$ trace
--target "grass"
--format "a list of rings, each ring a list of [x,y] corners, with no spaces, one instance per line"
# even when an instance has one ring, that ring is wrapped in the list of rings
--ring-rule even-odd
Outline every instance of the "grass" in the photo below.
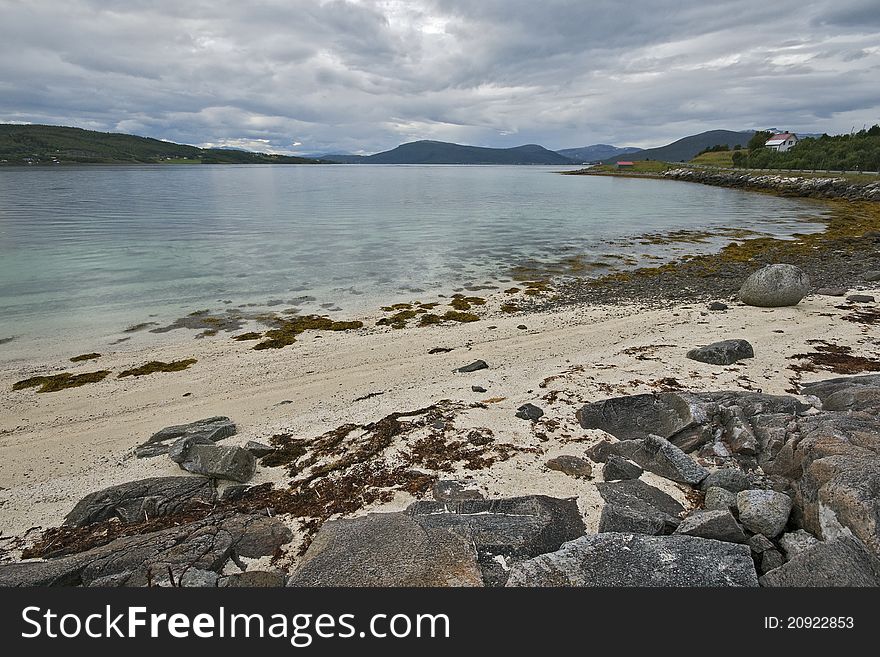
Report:
[[[660,173],[679,166],[674,164],[653,160],[645,160],[641,161],[634,161],[633,166],[621,169],[618,168],[616,164],[604,164],[573,172],[564,172],[565,174],[572,175],[586,174],[587,175],[604,174],[627,175],[654,174]]]
[[[692,159],[690,163],[710,166],[725,167],[733,167],[733,152],[739,152],[745,154],[748,152],[745,148],[738,151],[727,151],[709,152],[701,154]]]

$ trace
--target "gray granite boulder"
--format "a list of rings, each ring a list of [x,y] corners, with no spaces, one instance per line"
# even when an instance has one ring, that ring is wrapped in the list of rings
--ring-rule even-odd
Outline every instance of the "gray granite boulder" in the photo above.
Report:
[[[792,507],[791,498],[783,493],[770,490],[747,490],[737,493],[737,504],[740,522],[752,532],[762,534],[770,538],[776,537],[785,529]]]
[[[660,436],[650,435],[644,439],[638,442],[638,449],[634,450],[628,457],[646,470],[677,482],[692,485],[697,485],[708,476],[709,472],[676,446]]]
[[[612,587],[681,587],[758,586],[757,575],[748,546],[683,535],[667,536],[648,536],[640,534],[601,533],[586,536],[564,544],[558,551],[536,557],[513,567],[506,585],[533,587],[541,586]]]
[[[273,571],[249,570],[242,572],[224,576],[219,579],[217,586],[223,588],[272,588],[283,587],[286,585],[287,577],[282,571]]]
[[[644,470],[638,465],[628,460],[616,455],[611,454],[607,459],[602,471],[604,480],[607,481],[637,479],[640,477]]]
[[[462,373],[469,373],[477,371],[488,368],[490,366],[483,360],[477,360],[465,366],[460,367],[455,371]]]
[[[536,405],[530,403],[526,403],[518,408],[515,416],[521,419],[532,421],[536,421],[544,415],[544,411]]]
[[[785,554],[786,559],[790,560],[819,542],[813,535],[802,529],[799,529],[794,532],[784,533],[779,539],[779,543]]]
[[[115,518],[127,523],[138,522],[161,516],[182,513],[193,508],[209,506],[215,502],[217,495],[215,486],[211,480],[199,477],[154,477],[110,487],[90,494],[81,499],[65,518],[64,525],[79,527]]]
[[[880,559],[868,551],[862,543],[850,535],[844,534],[833,540],[818,543],[798,554],[784,564],[761,577],[760,582],[764,587],[821,587],[826,586],[849,587],[880,587]]]
[[[252,453],[241,447],[197,444],[192,446],[180,457],[179,466],[184,470],[209,477],[234,481],[244,484],[252,478],[256,469],[256,459]]]
[[[433,486],[432,491],[434,499],[439,502],[458,502],[468,500],[475,500],[484,499],[485,496],[480,492],[475,482],[468,480],[438,480]]]
[[[705,363],[717,365],[730,365],[740,360],[755,357],[752,345],[744,339],[733,339],[713,343],[706,346],[689,350],[686,355],[689,359]]]
[[[747,538],[742,528],[729,510],[713,510],[694,513],[683,520],[674,533],[735,543],[747,543]]]
[[[669,495],[637,479],[614,482],[602,482],[597,484],[597,488],[605,503],[600,516],[599,532],[618,532],[650,534],[655,535],[672,533],[679,524],[684,507]]]
[[[565,542],[583,535],[586,529],[575,498],[564,499],[545,496],[526,496],[511,498],[484,500],[468,500],[453,504],[424,501],[415,502],[406,510],[425,530],[447,529],[464,538],[475,547],[484,583],[488,586],[504,585],[511,564],[557,549]]]
[[[135,452],[138,458],[152,457],[167,453],[172,442],[184,436],[200,437],[213,443],[236,434],[236,425],[226,416],[214,416],[183,425],[176,425],[164,428],[154,434],[145,442],[137,447]]]
[[[274,447],[255,441],[248,441],[244,446],[254,457],[258,459],[268,455],[276,451]]]
[[[220,573],[227,563],[240,557],[272,556],[278,548],[293,539],[291,533],[281,520],[257,514],[219,513],[199,520],[159,531],[122,537],[86,551],[43,561],[28,561],[0,566],[0,586],[147,586],[170,577],[177,583],[190,569]]]
[[[470,541],[445,527],[425,528],[411,514],[398,512],[326,521],[315,536],[298,567],[287,582],[287,587],[320,586],[349,587],[430,587],[435,586],[480,587],[483,583],[475,548]]]
[[[675,393],[664,393],[657,395],[650,394],[632,395],[611,398],[587,404],[577,410],[576,416],[583,429],[600,429],[621,440],[643,439],[650,435],[658,435],[665,438],[669,438],[682,431],[700,424],[706,420],[700,405],[688,396]]]
[[[743,471],[733,468],[723,468],[712,472],[700,483],[700,489],[707,491],[712,487],[719,487],[735,493],[748,489],[751,484],[748,475]]]
[[[742,285],[739,292],[739,300],[748,305],[762,307],[773,307],[792,306],[798,304],[810,291],[811,287],[808,275],[799,267],[789,264],[772,264],[764,267],[751,274]]]
[[[728,510],[737,508],[737,504],[736,493],[720,487],[712,486],[706,492],[704,503],[705,510]]]

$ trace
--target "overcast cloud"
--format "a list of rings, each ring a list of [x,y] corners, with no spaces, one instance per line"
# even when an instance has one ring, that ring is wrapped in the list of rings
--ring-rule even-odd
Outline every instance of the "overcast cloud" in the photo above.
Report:
[[[131,133],[199,145],[232,146],[283,153],[376,152],[419,138],[500,147],[536,142],[554,149],[600,143],[653,147],[701,130],[774,127],[799,131],[839,133],[880,122],[880,7],[877,0],[838,0],[804,3],[800,0],[755,0],[684,2],[668,0],[421,0],[417,1],[291,0],[244,2],[233,0],[98,0],[32,1],[0,0],[0,122],[48,123]]]

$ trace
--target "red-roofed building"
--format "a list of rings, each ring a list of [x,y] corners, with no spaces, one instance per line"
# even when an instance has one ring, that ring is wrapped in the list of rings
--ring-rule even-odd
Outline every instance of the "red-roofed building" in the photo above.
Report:
[[[625,168],[631,168],[634,166],[634,162],[630,161],[617,161],[616,164],[618,169]]]
[[[799,141],[795,133],[785,133],[773,134],[765,143],[765,147],[766,147],[779,152],[783,152],[787,151],[795,145]]]

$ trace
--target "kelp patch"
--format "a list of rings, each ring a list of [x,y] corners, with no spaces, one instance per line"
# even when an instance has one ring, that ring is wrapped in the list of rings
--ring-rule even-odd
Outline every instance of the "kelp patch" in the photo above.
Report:
[[[70,362],[79,362],[97,359],[101,357],[101,353],[86,353],[88,354],[83,354],[69,358]]]
[[[152,361],[141,366],[122,371],[118,374],[118,378],[122,378],[130,376],[136,376],[136,377],[148,375],[155,373],[166,373],[182,371],[198,361],[196,359],[186,359],[170,362]]]
[[[359,321],[336,321],[324,316],[308,315],[294,318],[281,318],[272,316],[261,318],[261,320],[276,327],[265,332],[265,340],[255,345],[253,349],[257,350],[282,348],[292,344],[296,341],[296,336],[308,330],[333,331],[344,331],[358,329],[363,327],[363,323]]]
[[[13,391],[36,387],[38,393],[56,392],[61,390],[78,387],[88,384],[100,382],[110,374],[109,369],[81,374],[73,374],[65,372],[54,375],[35,376],[15,383],[12,388]]]

